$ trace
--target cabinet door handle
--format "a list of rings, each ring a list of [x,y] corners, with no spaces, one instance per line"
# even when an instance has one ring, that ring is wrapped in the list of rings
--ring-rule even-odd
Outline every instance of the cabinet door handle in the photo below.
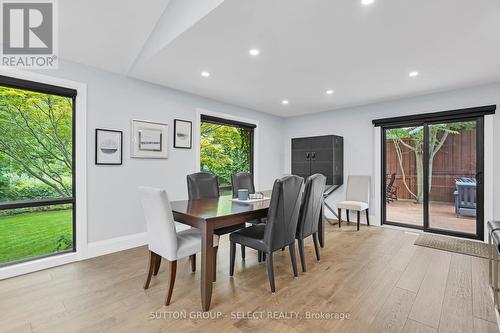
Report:
[[[306,160],[310,160],[310,154],[308,151],[306,154]]]
[[[311,156],[312,160],[315,160],[316,156],[316,152],[312,152]]]

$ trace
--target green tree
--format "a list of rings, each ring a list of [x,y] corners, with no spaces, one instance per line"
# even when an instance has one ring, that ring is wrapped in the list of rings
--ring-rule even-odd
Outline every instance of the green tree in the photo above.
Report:
[[[8,163],[8,171],[17,174],[24,174],[41,182],[50,188],[62,197],[71,196],[72,192],[71,177],[73,163],[72,158],[72,100],[69,98],[23,90],[5,87],[0,87],[0,171],[5,180],[7,169],[6,163]],[[2,186],[2,181],[0,176],[0,186]]]
[[[8,198],[10,197],[9,180],[7,175],[8,173],[8,163],[7,159],[5,155],[0,153],[0,198]]]
[[[422,125],[415,127],[410,127],[391,129],[387,130],[386,135],[388,140],[391,140],[394,146],[398,160],[399,166],[402,176],[403,183],[406,189],[414,198],[419,203],[423,202],[424,160],[424,129]],[[456,135],[461,133],[461,130],[470,130],[475,128],[475,122],[456,122],[458,123],[436,124],[429,125],[429,175],[432,175],[434,158],[441,149],[449,135]],[[406,175],[403,164],[403,152],[402,147],[406,147],[415,155],[417,178],[417,192],[415,193],[408,184],[406,179]],[[432,177],[429,177],[429,191],[432,187]]]
[[[200,170],[213,173],[219,176],[220,185],[229,185],[231,182],[231,175],[236,172],[247,171],[251,171],[251,132],[248,130],[231,126],[201,122],[200,149]]]

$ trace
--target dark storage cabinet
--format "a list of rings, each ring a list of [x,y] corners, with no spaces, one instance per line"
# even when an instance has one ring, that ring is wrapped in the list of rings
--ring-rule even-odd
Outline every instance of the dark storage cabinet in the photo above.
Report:
[[[323,174],[327,179],[327,185],[337,185],[339,186],[343,184],[343,137],[332,135],[324,136],[298,138],[293,138],[291,146],[292,152],[292,174],[306,178],[311,175],[317,173]]]

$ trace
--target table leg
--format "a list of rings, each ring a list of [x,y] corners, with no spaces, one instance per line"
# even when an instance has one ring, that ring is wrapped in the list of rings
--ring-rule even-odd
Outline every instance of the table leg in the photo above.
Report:
[[[324,213],[324,207],[325,206],[321,205],[321,209],[319,218],[318,227],[318,237],[321,248],[324,248],[325,228],[324,221],[325,220]]]
[[[214,274],[214,260],[213,237],[213,229],[210,224],[205,222],[201,228],[202,236],[201,259],[201,297],[202,307],[203,311],[208,311],[210,307],[211,300],[212,294],[212,286]]]

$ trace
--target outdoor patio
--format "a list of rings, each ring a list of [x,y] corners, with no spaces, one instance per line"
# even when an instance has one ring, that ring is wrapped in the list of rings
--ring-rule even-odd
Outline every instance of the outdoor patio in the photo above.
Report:
[[[476,217],[464,216],[456,217],[454,203],[448,202],[430,202],[430,217],[429,226],[432,228],[475,234],[476,230]],[[388,221],[423,226],[423,204],[417,204],[412,200],[397,200],[386,205],[386,215]]]

